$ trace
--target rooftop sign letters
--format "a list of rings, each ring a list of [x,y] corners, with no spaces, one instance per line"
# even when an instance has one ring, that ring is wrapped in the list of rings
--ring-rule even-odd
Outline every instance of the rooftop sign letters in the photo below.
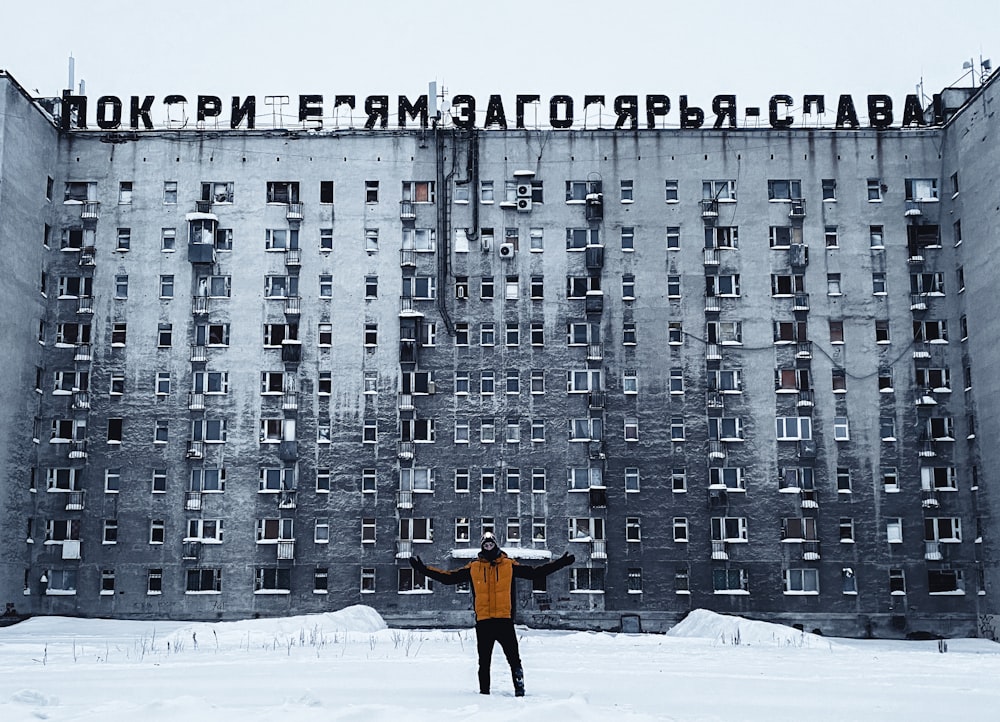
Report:
[[[466,129],[582,128],[590,106],[600,105],[601,121],[614,119],[613,129],[629,130],[665,128],[696,129],[736,129],[740,112],[744,117],[744,125],[761,126],[766,113],[767,128],[784,129],[796,126],[796,101],[790,95],[777,94],[770,97],[767,107],[739,106],[735,94],[715,95],[709,108],[690,104],[687,95],[679,95],[675,101],[663,94],[605,96],[599,94],[583,96],[582,102],[569,95],[557,94],[544,101],[538,94],[517,94],[512,106],[498,94],[490,95],[484,104],[469,94],[455,94],[446,113],[431,113],[426,93],[411,101],[407,96],[370,95],[361,99],[354,95],[313,95],[297,95],[297,111],[288,96],[263,96],[263,103],[258,105],[258,95],[233,96],[228,103],[216,95],[197,95],[192,105],[197,129],[228,127],[234,130],[254,130],[257,126],[259,110],[271,118],[268,127],[281,127],[293,119],[305,129],[322,130],[325,120],[335,118],[334,127],[372,129],[447,127]],[[190,123],[187,97],[171,93],[159,100],[153,95],[132,96],[127,100],[107,94],[92,101],[86,96],[63,91],[62,129],[88,129],[92,120],[100,130],[154,130],[154,106],[161,106],[167,118],[161,128],[184,128]],[[835,129],[857,129],[862,127],[858,113],[867,118],[867,128],[921,127],[942,122],[938,102],[927,116],[916,94],[907,95],[900,107],[886,94],[867,95],[860,108],[851,94],[841,94],[834,101],[821,94],[805,94],[797,111],[815,118],[835,112]],[[526,127],[525,116],[530,106],[534,120]]]

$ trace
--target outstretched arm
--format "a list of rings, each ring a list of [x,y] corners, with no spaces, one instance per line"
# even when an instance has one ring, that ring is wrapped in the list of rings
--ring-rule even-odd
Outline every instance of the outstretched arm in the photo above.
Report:
[[[558,570],[568,566],[575,562],[575,556],[565,551],[562,556],[547,563],[536,566],[530,566],[522,564],[515,564],[513,568],[515,578],[532,579],[541,579]]]
[[[464,582],[471,582],[471,575],[468,566],[463,567],[455,570],[444,570],[428,566],[423,563],[419,556],[412,556],[409,561],[412,568],[425,576],[447,585],[455,585]]]

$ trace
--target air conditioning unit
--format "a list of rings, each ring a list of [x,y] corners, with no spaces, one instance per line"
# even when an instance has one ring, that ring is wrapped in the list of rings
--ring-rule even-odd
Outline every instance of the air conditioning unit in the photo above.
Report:
[[[526,212],[531,211],[532,207],[532,200],[530,196],[526,197],[518,197],[516,204],[517,210],[522,212]]]
[[[532,186],[528,183],[521,183],[516,186],[516,193],[518,198],[530,198],[532,194]]]
[[[499,247],[499,254],[501,258],[513,258],[516,252],[516,248],[514,244],[510,243],[502,243]]]

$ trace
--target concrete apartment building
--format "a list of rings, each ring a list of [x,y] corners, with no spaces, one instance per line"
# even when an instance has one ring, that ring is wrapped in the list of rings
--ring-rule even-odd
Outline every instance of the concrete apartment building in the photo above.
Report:
[[[0,72],[0,240],[5,252],[0,477],[0,600],[23,614],[215,619],[317,612],[363,602],[399,624],[461,624],[469,619],[469,589],[434,586],[410,570],[410,555],[447,567],[475,555],[483,530],[496,532],[509,554],[530,564],[570,550],[577,562],[539,588],[518,590],[518,620],[537,626],[663,630],[694,607],[789,623],[834,634],[896,636],[920,632],[990,636],[1000,594],[999,439],[1000,327],[994,308],[998,228],[996,82],[942,95],[937,119],[898,127],[481,129],[453,126],[333,129],[117,128],[115,103],[101,99],[96,129],[83,106],[32,99],[11,76]]]

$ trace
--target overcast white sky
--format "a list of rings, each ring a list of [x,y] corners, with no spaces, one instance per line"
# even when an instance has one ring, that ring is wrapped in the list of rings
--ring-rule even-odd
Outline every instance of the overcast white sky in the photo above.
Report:
[[[859,107],[868,93],[888,93],[899,103],[923,79],[927,96],[962,77],[964,61],[991,58],[1000,63],[1000,3],[995,0],[834,0],[830,2],[651,0],[433,0],[364,2],[360,0],[240,0],[236,2],[177,0],[162,3],[95,0],[18,0],[1,9],[0,65],[30,91],[56,96],[67,84],[67,57],[76,57],[76,78],[86,80],[86,95],[187,95],[297,95],[301,93],[420,96],[435,79],[452,93],[471,93],[484,107],[489,94],[539,93],[543,99],[560,92],[582,101],[583,94],[666,94],[673,100],[686,93],[694,105],[710,106],[713,95],[735,92],[739,105],[766,105],[770,95],[788,92],[799,106],[803,93],[854,94]]]

